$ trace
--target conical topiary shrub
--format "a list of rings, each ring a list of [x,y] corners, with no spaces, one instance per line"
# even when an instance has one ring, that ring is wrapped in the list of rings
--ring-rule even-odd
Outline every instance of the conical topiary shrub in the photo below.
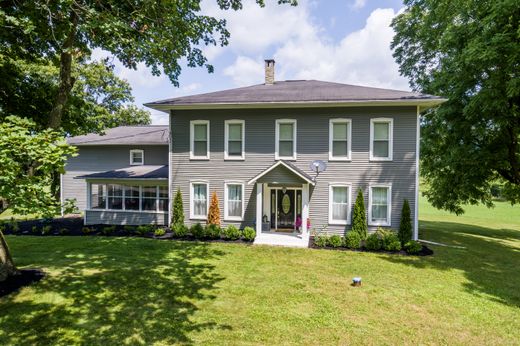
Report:
[[[219,203],[218,198],[216,192],[213,192],[212,196],[208,213],[207,224],[210,225],[215,225],[220,226],[220,214]]]
[[[358,233],[363,241],[367,238],[368,229],[365,210],[363,193],[361,189],[359,189],[354,208],[353,214],[352,227],[352,231]]]
[[[411,213],[409,203],[407,199],[405,199],[402,208],[400,224],[399,228],[398,235],[400,241],[403,246],[412,239],[412,234]]]
[[[184,224],[184,220],[183,203],[180,188],[178,188],[176,194],[174,198],[172,214],[172,225],[182,225]]]

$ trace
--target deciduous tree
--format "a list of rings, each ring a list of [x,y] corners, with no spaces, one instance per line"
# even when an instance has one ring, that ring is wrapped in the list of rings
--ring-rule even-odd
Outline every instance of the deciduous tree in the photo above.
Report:
[[[504,185],[504,196],[514,204],[520,201],[520,3],[516,0],[405,0],[406,9],[394,19],[392,25],[396,33],[392,43],[395,57],[400,66],[400,72],[410,80],[411,87],[417,91],[442,96],[449,99],[445,104],[424,114],[421,133],[423,139],[421,144],[422,166],[421,173],[427,183],[428,189],[425,194],[433,206],[462,214],[464,204],[482,203],[492,206],[491,185],[497,182]]]

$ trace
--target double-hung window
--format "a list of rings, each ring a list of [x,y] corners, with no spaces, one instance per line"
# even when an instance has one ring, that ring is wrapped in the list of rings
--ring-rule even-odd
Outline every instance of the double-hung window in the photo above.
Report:
[[[369,217],[368,224],[375,226],[391,226],[391,185],[371,185],[369,192]]]
[[[389,118],[377,118],[371,119],[370,126],[370,160],[375,161],[391,161],[393,156],[393,120]]]
[[[329,124],[329,160],[351,160],[351,119],[330,119]]]
[[[208,183],[204,182],[191,182],[190,201],[190,219],[207,219],[208,207]]]
[[[345,225],[350,223],[350,216],[351,202],[350,204],[351,187],[349,184],[339,183],[333,183],[329,185],[329,224]]]
[[[91,184],[90,209],[106,209],[107,194],[106,185],[104,184]]]
[[[225,212],[225,220],[231,220],[242,221],[243,217],[243,191],[244,185],[241,183],[236,183],[230,182],[225,184],[225,206],[224,204]]]
[[[243,160],[245,157],[245,122],[242,120],[226,120],[225,123],[225,160]]]
[[[297,156],[296,148],[297,148],[296,138],[297,136],[297,125],[296,120],[290,119],[280,119],[276,121],[276,126],[275,135],[276,139],[275,148],[275,159],[281,159],[296,160]]]
[[[209,121],[205,120],[195,120],[190,122],[190,159],[210,159],[210,125]]]
[[[130,165],[144,165],[144,150],[137,149],[134,149],[130,150]]]
[[[109,184],[107,185],[108,195],[108,209],[117,210],[123,209],[123,185]]]
[[[127,210],[139,210],[140,206],[139,205],[139,197],[140,191],[139,186],[125,186],[124,197],[124,209]]]

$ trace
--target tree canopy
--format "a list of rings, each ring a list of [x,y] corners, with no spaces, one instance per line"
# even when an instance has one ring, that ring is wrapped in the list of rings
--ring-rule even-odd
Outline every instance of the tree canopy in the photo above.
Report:
[[[425,112],[422,124],[421,173],[429,187],[425,194],[433,206],[462,214],[464,204],[482,203],[492,206],[491,188],[494,183],[502,185],[504,197],[513,203],[520,203],[520,27],[520,3],[516,0],[405,0],[406,9],[394,19],[392,25],[396,33],[392,43],[395,58],[400,66],[400,72],[410,80],[410,85],[414,90],[445,97],[450,99],[438,108]]]

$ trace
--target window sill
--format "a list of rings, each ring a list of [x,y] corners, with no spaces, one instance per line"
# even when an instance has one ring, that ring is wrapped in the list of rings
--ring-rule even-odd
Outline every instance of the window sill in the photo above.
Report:
[[[394,160],[391,158],[370,158],[369,161],[372,162],[389,162]]]
[[[190,161],[208,161],[211,159],[208,157],[190,157]]]
[[[277,161],[281,160],[290,161],[297,161],[297,158],[295,157],[275,157],[276,162]]]
[[[131,166],[140,166],[144,165],[144,163],[130,163]]]
[[[168,214],[168,211],[161,211],[137,210],[131,210],[113,209],[87,209],[84,211],[89,212],[113,212],[132,213],[138,213],[157,214]]]
[[[391,225],[391,223],[387,222],[368,222],[368,226],[379,226],[390,227]]]
[[[207,217],[205,216],[198,216],[190,215],[190,220],[206,221],[207,221]]]
[[[332,226],[343,226],[350,225],[350,223],[346,221],[334,220],[329,220],[328,224]]]
[[[350,162],[353,160],[350,158],[341,158],[333,157],[329,157],[329,160],[327,161],[342,162]]]
[[[224,221],[235,222],[240,222],[244,221],[243,218],[235,217],[237,218],[233,217],[228,217],[226,218],[225,216]]]
[[[237,158],[230,157],[226,157],[225,156],[224,161],[245,161],[245,157],[235,157]]]

